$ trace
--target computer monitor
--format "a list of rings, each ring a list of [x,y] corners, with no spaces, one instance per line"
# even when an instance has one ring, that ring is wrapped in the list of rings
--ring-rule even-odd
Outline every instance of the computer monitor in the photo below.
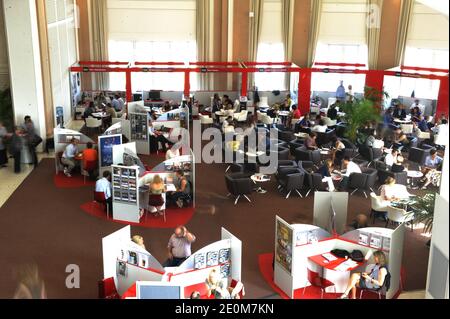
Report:
[[[179,286],[166,282],[139,282],[139,280],[136,284],[136,291],[137,299],[148,299],[171,300],[175,300],[184,299],[184,291],[183,287]]]
[[[151,90],[149,93],[149,100],[158,101],[162,100],[161,99],[161,91],[157,90]]]
[[[142,93],[133,93],[133,101],[136,102],[141,101],[143,100],[143,96]]]

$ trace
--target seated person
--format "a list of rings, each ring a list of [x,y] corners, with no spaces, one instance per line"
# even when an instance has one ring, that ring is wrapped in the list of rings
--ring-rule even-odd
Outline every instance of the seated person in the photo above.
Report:
[[[158,175],[154,175],[153,179],[149,185],[149,197],[148,204],[150,207],[154,207],[155,211],[155,215],[162,215],[165,213],[162,209],[165,203],[162,195],[165,191],[165,185],[163,179]]]
[[[77,166],[76,157],[79,153],[78,148],[77,146],[79,142],[78,139],[72,138],[71,143],[67,145],[61,159],[61,163],[65,166],[64,170],[64,174],[68,177],[71,177],[71,174],[74,168]]]
[[[440,186],[441,171],[442,167],[443,159],[437,155],[437,151],[434,149],[432,149],[427,157],[425,161],[425,166],[422,171],[424,175],[424,179],[421,180],[424,182],[422,189],[426,189],[431,183],[435,186]]]
[[[315,150],[318,148],[316,143],[317,135],[316,133],[312,132],[311,132],[307,138],[306,138],[304,143],[305,147],[309,150]]]
[[[138,235],[134,235],[131,240],[136,244],[145,250],[146,250],[146,248],[144,244],[144,240],[142,236]]]
[[[308,113],[309,114],[305,114],[305,115],[298,123],[299,127],[305,129],[309,129],[311,127],[310,114]]]
[[[91,116],[92,116],[92,114],[96,112],[96,111],[95,107],[94,102],[90,102],[88,106],[85,110],[83,114],[82,118],[85,119]]]
[[[190,299],[201,299],[201,297],[200,292],[196,291],[193,291],[190,296]]]
[[[394,137],[394,145],[400,150],[402,150],[405,146],[409,145],[410,141],[408,139],[406,134],[399,128],[397,129],[396,129]]]
[[[319,120],[318,124],[315,125],[312,129],[313,132],[317,132],[324,133],[327,131],[327,127],[328,128],[323,119]]]
[[[390,168],[396,163],[399,153],[398,149],[394,148],[393,148],[391,152],[392,153],[387,153],[384,159],[384,163]]]
[[[417,122],[422,115],[422,114],[419,108],[417,107],[415,107],[410,110],[410,112],[411,120],[415,122]]]
[[[112,188],[111,183],[111,172],[109,171],[104,171],[103,176],[104,177],[96,181],[95,190],[97,192],[103,192],[105,196],[106,202],[108,208],[110,213],[112,213],[113,208],[112,201],[112,197],[111,192]]]
[[[398,188],[396,186],[396,180],[392,177],[388,177],[385,182],[380,188],[380,196],[383,201],[390,203],[393,201],[397,201],[400,200],[399,194],[397,192]]]
[[[378,289],[384,285],[385,279],[388,274],[387,263],[387,259],[385,255],[382,251],[375,251],[373,254],[375,264],[368,266],[369,271],[361,273],[353,273],[349,280],[348,286],[344,293],[339,299],[349,299],[349,293],[352,292],[352,298],[356,299],[357,288],[368,289]]]
[[[292,108],[293,112],[292,113],[292,119],[295,120],[299,120],[301,117],[301,113],[300,109],[297,105],[293,105]]]
[[[391,172],[398,173],[405,171],[406,168],[405,167],[403,164],[404,163],[404,159],[402,155],[398,155],[396,158],[396,160],[392,166],[391,168]]]
[[[352,222],[348,225],[349,227],[348,231],[355,230],[362,228],[366,228],[369,227],[368,223],[368,219],[366,215],[362,214],[358,214]]]
[[[347,156],[346,155],[343,159],[343,163],[344,169],[341,173],[343,177],[343,178],[340,184],[340,188],[345,191],[347,188],[350,176],[353,173],[360,173],[362,172],[360,167]]]
[[[108,103],[106,109],[106,114],[111,118],[117,118],[117,114],[115,109],[113,108],[111,103]]]
[[[332,158],[333,162],[339,166],[341,165],[341,162],[345,154],[345,145],[339,138],[335,137],[334,137],[332,141]]]
[[[98,163],[98,151],[93,148],[93,144],[89,141],[86,146],[86,149],[82,151],[83,157],[83,168],[89,173],[89,177],[92,181],[96,179],[96,174]]]
[[[406,112],[405,108],[403,104],[401,104],[396,106],[393,112],[393,116],[395,119],[399,119],[402,120],[406,119]]]
[[[167,151],[167,147],[172,145],[174,144],[170,141],[163,135],[164,133],[155,129],[152,122],[149,122],[148,126],[150,138],[155,140],[156,143],[161,143],[161,145],[163,152],[166,152]]]
[[[333,170],[333,161],[329,159],[327,160],[326,160],[325,164],[319,168],[318,173],[323,177],[322,182],[327,183],[328,185],[328,190],[331,192],[335,190],[334,184],[332,179],[331,174]]]
[[[419,116],[415,122],[413,123],[417,129],[418,129],[423,132],[428,132],[429,130],[428,123],[423,116]]]
[[[175,204],[181,209],[184,205],[183,197],[184,198],[191,196],[191,190],[190,183],[185,176],[184,172],[181,170],[177,170],[176,173],[176,191],[168,194],[169,199],[170,203]]]
[[[207,293],[208,299],[212,294],[215,299],[240,299],[240,294],[245,295],[245,290],[243,285],[240,281],[236,285],[236,287],[227,287],[226,283],[226,279],[222,279],[220,274],[217,269],[213,269],[209,274],[205,282],[207,289]]]
[[[366,146],[374,148],[383,148],[384,146],[384,141],[376,138],[373,134],[370,134],[367,138],[365,142]]]
[[[388,108],[385,112],[383,116],[383,122],[385,127],[388,127],[389,124],[393,124],[394,123],[394,119],[392,113],[392,108]]]
[[[328,109],[327,116],[327,117],[331,119],[332,120],[337,120],[337,113],[338,113],[336,108],[336,104],[334,104]]]

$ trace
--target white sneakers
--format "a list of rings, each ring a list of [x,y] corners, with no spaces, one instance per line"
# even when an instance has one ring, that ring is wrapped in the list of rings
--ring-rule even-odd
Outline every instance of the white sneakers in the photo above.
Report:
[[[68,177],[72,177],[72,175],[68,172],[67,168],[64,168],[64,174]]]

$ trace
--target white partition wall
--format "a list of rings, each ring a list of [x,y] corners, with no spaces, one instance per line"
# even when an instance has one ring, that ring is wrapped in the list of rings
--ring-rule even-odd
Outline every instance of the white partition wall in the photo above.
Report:
[[[242,265],[242,242],[236,237],[224,228],[222,228],[222,234],[221,236],[223,240],[226,239],[230,240],[231,256],[231,276],[234,280],[241,281]]]
[[[401,224],[399,227],[394,230],[391,236],[391,242],[389,254],[388,263],[389,270],[391,274],[391,284],[389,289],[386,294],[386,299],[392,299],[397,293],[400,287],[401,273],[403,250],[405,231],[405,225]]]
[[[434,216],[433,227],[429,258],[426,291],[426,298],[431,299],[449,299],[449,203],[447,199],[436,193],[436,198]]]
[[[313,224],[319,227],[328,230],[331,234],[334,231],[340,234],[344,234],[347,220],[348,202],[348,193],[340,192],[315,192],[314,203],[314,211]]]
[[[294,230],[291,225],[276,215],[275,230],[275,248],[274,277],[274,281],[277,286],[291,298],[293,298],[294,294],[292,268],[293,262],[292,258],[294,238]]]
[[[129,143],[118,145],[114,145],[113,148],[113,163],[114,165],[118,165],[123,164],[123,155],[126,149],[137,155],[136,144],[134,141],[133,143]]]

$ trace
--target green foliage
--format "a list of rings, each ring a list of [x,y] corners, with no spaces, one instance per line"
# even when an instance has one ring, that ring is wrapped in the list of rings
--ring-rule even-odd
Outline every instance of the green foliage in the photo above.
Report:
[[[413,215],[415,223],[422,223],[424,226],[424,232],[429,233],[432,231],[434,216],[434,211],[436,194],[432,193],[428,193],[423,196],[415,196],[401,202],[400,205],[407,205],[409,210],[408,214]]]
[[[9,89],[5,89],[7,90],[0,91],[0,119],[8,130],[12,130],[12,129],[14,122],[13,108],[12,104],[11,93]]]
[[[344,103],[341,107],[342,111],[346,113],[345,118],[347,125],[346,135],[351,141],[356,142],[358,138],[358,130],[370,124],[375,124],[375,125],[381,121],[381,113],[380,108],[375,106],[375,102],[367,98],[359,99],[353,98],[352,101],[348,101]]]

